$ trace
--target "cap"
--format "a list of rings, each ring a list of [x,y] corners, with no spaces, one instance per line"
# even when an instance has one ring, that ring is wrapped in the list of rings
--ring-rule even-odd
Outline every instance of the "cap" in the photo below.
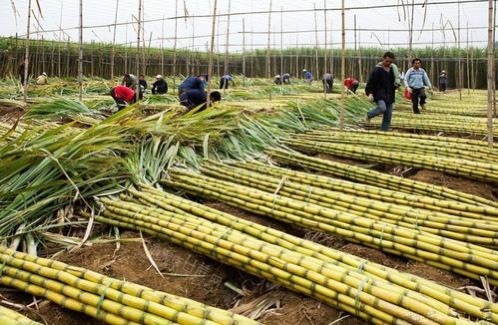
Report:
[[[306,72],[308,70],[304,69],[303,68],[303,72]]]
[[[444,70],[442,70],[442,73],[446,73],[446,71]]]
[[[156,74],[156,79],[161,79],[164,77],[162,75],[158,74],[157,76]]]
[[[277,78],[277,79],[282,77],[280,75],[276,75],[275,78]]]
[[[43,72],[42,75],[47,76],[46,72]]]

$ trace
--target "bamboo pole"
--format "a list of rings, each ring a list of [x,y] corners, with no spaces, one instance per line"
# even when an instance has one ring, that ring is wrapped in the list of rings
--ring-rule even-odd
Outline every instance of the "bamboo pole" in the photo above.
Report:
[[[344,127],[345,96],[344,84],[345,76],[345,0],[342,0],[341,3],[342,7],[341,14],[341,27],[342,31],[341,32],[342,36],[341,55],[341,79],[340,83],[341,95],[340,120],[340,130],[343,131]]]
[[[283,7],[281,7],[280,16],[280,74],[283,74],[284,72],[284,66],[283,47]]]
[[[173,93],[177,92],[176,91],[176,84],[177,66],[176,68],[177,62],[177,52],[176,54],[177,48],[178,27],[178,19],[175,19],[174,37],[173,54]],[[178,0],[175,0],[175,15],[177,18],[178,14]],[[213,76],[209,76],[210,79]]]
[[[31,7],[32,1],[30,0],[28,2],[28,12],[27,27],[26,40],[25,47],[24,68],[24,76],[23,93],[24,101],[27,102],[28,86],[28,78],[29,60],[29,56],[30,34],[31,12]]]
[[[216,22],[217,4],[217,0],[214,0],[213,11],[212,22],[211,37],[211,41],[209,55],[208,74],[209,78],[208,81],[208,87],[207,104],[209,107],[210,103],[210,97],[212,81],[213,62],[213,58],[214,44],[216,29]]]
[[[242,65],[243,83],[245,87],[246,79],[246,35],[245,24],[245,20],[243,17],[242,22],[243,40],[243,44],[242,61]]]
[[[116,0],[115,16],[114,23],[113,38],[111,50],[111,54],[110,63],[111,67],[110,68],[111,76],[111,80],[115,79],[114,78],[114,74],[115,46],[116,36],[117,24],[118,12],[119,4],[119,0]]]
[[[145,26],[141,23],[141,30],[142,36],[141,34],[142,43],[142,47],[140,52],[142,57],[142,67],[140,67],[144,70],[139,70],[137,76],[136,76],[138,79],[140,74],[146,74],[146,58],[145,54],[146,44],[145,30]],[[140,21],[142,22],[145,21],[145,9],[144,5],[145,5],[144,0],[142,0],[141,14],[142,14]]]
[[[80,102],[82,100],[83,90],[83,0],[80,0],[79,7],[79,20],[80,24],[79,39],[79,47],[78,68],[78,73],[79,93],[79,98]]]
[[[325,71],[329,70],[328,61],[328,43],[327,45],[328,40],[327,33],[328,33],[327,26],[327,5],[326,0],[323,1],[324,11],[324,71]],[[330,73],[333,74],[333,72],[334,71],[330,70]]]
[[[267,44],[266,63],[266,75],[269,80],[271,77],[271,64],[270,60],[271,42],[271,16],[272,4],[272,0],[270,0],[270,4],[268,16],[267,37]]]
[[[230,32],[230,20],[231,14],[230,16],[231,10],[231,0],[228,0],[227,22],[226,35],[225,54],[224,70],[224,74],[228,74],[229,72],[229,46],[230,36],[229,38]],[[225,84],[224,91],[225,93],[226,91],[226,87],[229,84]]]
[[[163,14],[162,26],[161,41],[161,74],[164,78],[164,35],[165,19]]]
[[[470,95],[470,87],[471,89],[470,82],[471,77],[470,74],[470,64],[469,59],[470,55],[469,50],[470,52],[469,43],[469,32],[468,19],[466,25],[467,26],[466,31],[466,50],[467,54],[466,59],[466,67],[467,81],[468,95]]]
[[[362,83],[364,79],[363,78],[362,60],[361,55],[361,32],[358,32],[358,59],[359,77],[359,82]]]
[[[415,0],[412,0],[411,9],[410,19],[409,24],[409,40],[408,59],[408,64],[409,68],[411,66],[411,62],[413,58],[413,47],[412,49],[413,41],[413,30],[414,18]]]
[[[460,53],[461,37],[461,32],[460,34],[461,28],[461,14],[460,16],[461,9],[461,5],[460,0],[458,0],[457,4],[458,12],[458,28],[457,26],[458,31],[457,38],[458,36],[457,51],[457,60],[458,68],[459,98],[461,102],[462,100],[462,93],[463,75],[461,57]]]
[[[433,81],[437,80],[435,79],[435,75],[436,77],[434,66],[434,23],[432,23],[432,27],[431,36],[432,36],[431,41],[431,76]],[[438,86],[439,88],[439,84],[438,82]]]
[[[488,144],[491,149],[493,146],[493,83],[495,82],[492,69],[494,58],[493,47],[494,49],[493,36],[494,30],[493,7],[493,0],[488,0],[488,33],[487,56],[487,91],[488,95],[487,116],[487,120]]]
[[[318,48],[319,44],[318,37],[318,23],[317,16],[316,3],[313,3],[314,13],[315,38],[315,68],[316,78],[319,79],[319,71],[318,52]],[[324,90],[324,94],[326,94],[325,88]]]
[[[496,102],[496,79],[495,81],[496,75],[496,60],[495,56],[496,48],[495,43],[496,45],[496,36],[495,32],[496,24],[496,10],[497,12],[496,5],[496,0],[494,0],[493,17],[493,45],[492,49],[493,53],[493,62],[492,60],[493,66],[492,72],[493,74],[493,79],[494,81],[492,85],[493,85],[493,117],[497,117]]]
[[[140,51],[141,31],[141,27],[142,7],[142,1],[144,0],[139,0],[139,4],[137,20],[137,42],[136,63],[136,75],[137,79],[140,73]],[[139,83],[137,83],[136,88],[136,100],[138,103],[139,99],[139,95],[140,87]]]
[[[58,58],[57,71],[57,75],[62,78],[61,63],[61,45],[63,41],[62,38],[63,33],[62,32],[62,25],[63,9],[63,5],[64,1],[62,0],[61,1],[60,13],[59,22],[59,28],[58,47]]]

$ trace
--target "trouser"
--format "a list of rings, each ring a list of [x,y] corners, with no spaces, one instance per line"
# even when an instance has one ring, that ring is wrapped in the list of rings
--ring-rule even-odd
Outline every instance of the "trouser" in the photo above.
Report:
[[[447,87],[446,83],[442,83],[439,85],[439,89],[441,92],[445,92],[447,88]]]
[[[229,87],[229,81],[225,78],[221,78],[220,80],[219,89],[228,89]]]
[[[377,100],[377,106],[372,110],[367,113],[367,118],[372,118],[377,116],[383,114],[383,118],[381,126],[381,130],[384,131],[388,131],[389,127],[390,127],[393,109],[393,103],[387,103],[383,100],[379,100],[378,102]]]
[[[290,84],[290,78],[286,77],[285,76],[282,80],[284,84]]]
[[[322,80],[324,89],[326,92],[327,93],[332,93],[333,81],[330,79],[326,79],[328,80]]]
[[[426,97],[425,90],[424,88],[421,88],[417,89],[413,89],[412,92],[411,96],[413,112],[416,114],[420,114],[420,111],[418,107],[420,103],[420,105],[425,105],[426,101]]]

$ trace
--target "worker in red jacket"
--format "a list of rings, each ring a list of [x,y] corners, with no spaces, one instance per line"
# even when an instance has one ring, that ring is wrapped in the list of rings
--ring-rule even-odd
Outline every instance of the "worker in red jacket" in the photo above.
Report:
[[[131,104],[136,102],[136,92],[132,89],[122,85],[118,85],[118,86],[113,87],[110,93],[111,97],[115,100],[117,107],[118,105],[118,110],[120,110]]]
[[[353,92],[354,93],[356,93],[356,91],[359,85],[359,81],[354,78],[351,75],[349,78],[345,79],[344,84],[347,88],[349,90]]]

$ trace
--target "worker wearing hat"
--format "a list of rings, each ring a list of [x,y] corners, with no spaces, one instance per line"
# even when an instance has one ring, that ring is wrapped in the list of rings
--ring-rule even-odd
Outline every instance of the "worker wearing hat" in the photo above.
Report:
[[[280,75],[276,75],[274,81],[275,84],[278,85],[282,85],[282,80]]]
[[[168,92],[168,85],[166,81],[164,79],[162,75],[158,74],[157,76],[156,74],[156,80],[152,85],[152,94],[164,94]]]
[[[43,72],[40,76],[37,77],[36,84],[39,85],[47,85],[48,83],[48,77],[46,73],[47,72]]]
[[[439,90],[444,93],[446,93],[445,92],[447,88],[447,84],[448,80],[445,69],[444,71],[443,69],[442,71],[438,78],[438,82]]]
[[[311,72],[306,70],[307,69],[303,69],[303,74],[305,81],[311,84],[312,80],[313,80],[313,76]]]

